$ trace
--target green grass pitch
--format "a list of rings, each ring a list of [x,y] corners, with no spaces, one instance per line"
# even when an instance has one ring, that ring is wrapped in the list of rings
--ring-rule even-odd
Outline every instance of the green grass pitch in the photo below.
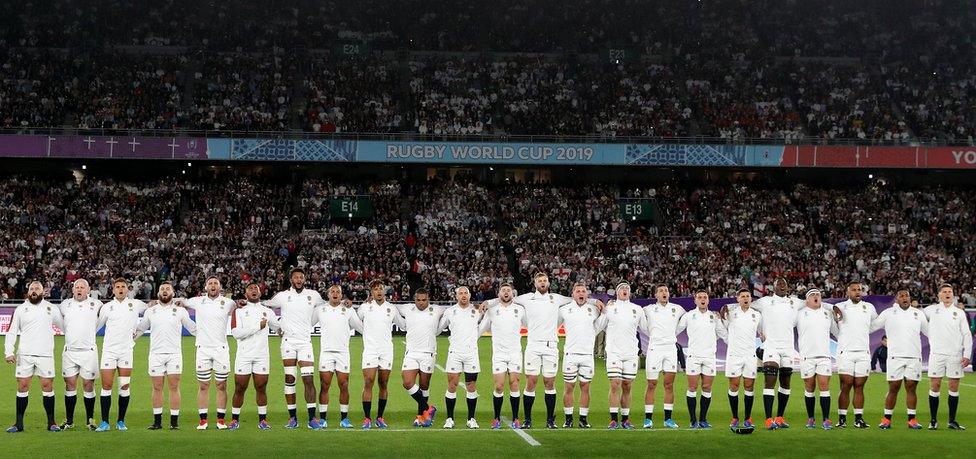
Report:
[[[941,456],[966,457],[970,449],[967,433],[944,429],[947,409],[944,389],[940,414],[941,428],[937,431],[909,431],[905,426],[904,394],[899,398],[891,431],[878,430],[886,387],[882,374],[873,374],[867,386],[866,418],[872,429],[808,430],[802,427],[806,419],[801,380],[795,375],[787,418],[793,428],[771,432],[759,430],[751,436],[734,435],[726,428],[730,415],[726,394],[727,383],[720,373],[716,380],[709,417],[715,427],[712,431],[666,430],[661,427],[663,388],[659,387],[654,430],[606,431],[608,386],[602,361],[597,360],[596,377],[591,389],[590,430],[568,429],[549,431],[538,428],[545,415],[541,381],[533,410],[537,428],[525,432],[541,445],[535,447],[511,430],[490,431],[492,382],[486,370],[479,379],[478,432],[462,428],[466,409],[462,388],[457,402],[459,428],[449,432],[441,429],[446,375],[437,370],[431,384],[431,401],[440,408],[435,426],[427,430],[410,427],[417,406],[402,388],[399,372],[404,347],[402,337],[395,337],[395,359],[386,418],[390,425],[390,431],[339,431],[337,387],[333,387],[327,431],[285,430],[286,414],[282,392],[283,374],[280,366],[273,368],[268,388],[271,431],[258,431],[253,388],[247,393],[239,431],[195,431],[197,386],[193,372],[193,338],[184,338],[184,381],[180,431],[148,431],[144,428],[151,423],[150,386],[146,371],[149,338],[138,339],[135,351],[136,364],[131,385],[132,397],[127,418],[129,432],[94,433],[80,428],[60,433],[46,433],[39,387],[34,381],[25,423],[27,432],[0,436],[4,457],[34,456],[61,457],[167,456],[232,454],[288,456],[314,454],[361,456],[475,455],[604,457],[669,456],[692,454],[731,456],[832,456],[905,455],[937,452]],[[12,365],[7,365],[0,383],[0,422],[13,424],[15,384]],[[972,400],[976,400],[976,384],[962,380],[959,422],[976,427]],[[362,374],[354,369],[351,378],[350,418],[356,423],[362,419],[360,399]],[[675,421],[687,428],[688,417],[684,401],[686,382],[684,373],[676,378]],[[643,417],[644,372],[635,381],[633,418],[639,423]],[[919,388],[919,419],[928,422],[927,383],[924,379]],[[483,370],[490,369],[491,340],[483,337],[480,346]],[[63,380],[56,378],[57,419],[63,420]],[[352,367],[358,369],[362,343],[358,337],[352,339]],[[557,422],[562,423],[562,379],[557,377]],[[757,391],[753,417],[759,424],[762,420],[761,391]],[[438,363],[443,366],[448,339],[440,337]],[[299,420],[304,418],[301,382],[298,384]],[[837,383],[836,376],[831,385],[835,422]],[[277,339],[272,340],[272,361],[279,361]],[[81,399],[76,409],[76,423],[85,416]],[[215,417],[215,397],[211,388],[211,418]],[[113,423],[118,399],[113,395]],[[502,415],[510,415],[507,398]],[[164,424],[168,418],[168,405],[164,404]],[[57,354],[64,340],[57,338]],[[55,358],[60,373],[60,357]]]

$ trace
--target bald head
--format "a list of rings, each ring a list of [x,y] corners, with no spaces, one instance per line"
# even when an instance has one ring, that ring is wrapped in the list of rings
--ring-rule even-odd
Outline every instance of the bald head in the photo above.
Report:
[[[90,285],[86,279],[81,278],[76,280],[73,284],[72,289],[73,298],[77,301],[82,301],[88,298],[90,291]]]

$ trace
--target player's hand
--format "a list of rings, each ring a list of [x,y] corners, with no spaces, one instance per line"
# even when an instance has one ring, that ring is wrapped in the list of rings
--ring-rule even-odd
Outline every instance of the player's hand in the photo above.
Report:
[[[606,304],[602,301],[598,299],[596,300],[596,304],[598,311],[602,313],[602,312],[606,306]]]
[[[246,306],[247,302],[245,299],[238,299],[236,302],[236,304],[238,308],[242,308]]]
[[[8,363],[16,363],[17,360],[16,355],[10,355],[5,357],[5,361]]]
[[[344,307],[348,308],[352,308],[354,306],[353,305],[352,301],[348,298],[344,298],[341,302],[340,304]]]
[[[260,329],[265,329],[263,328],[267,327],[268,321],[267,323],[267,318],[262,318],[262,320],[260,323]]]
[[[965,357],[961,359],[961,364],[963,368],[964,368],[970,365],[971,363],[971,362],[970,358],[967,358]]]
[[[152,307],[158,304],[158,300],[154,299],[152,300],[150,300],[148,304],[149,307]],[[178,306],[178,303],[177,304]]]
[[[280,327],[277,332],[278,336],[283,336],[283,331]]]
[[[834,307],[833,305],[833,311],[835,316],[835,320],[839,322],[843,319],[843,313],[840,308],[835,305]]]
[[[728,318],[728,313],[729,305],[724,305],[719,311],[720,318],[725,322]]]
[[[479,312],[483,314],[487,311],[488,307],[488,303],[489,302],[485,301],[478,306]]]

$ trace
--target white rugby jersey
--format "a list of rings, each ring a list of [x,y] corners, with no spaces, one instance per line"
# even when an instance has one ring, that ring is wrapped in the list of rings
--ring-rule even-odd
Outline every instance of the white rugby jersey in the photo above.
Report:
[[[729,305],[726,323],[728,337],[727,342],[728,344],[726,356],[727,360],[734,357],[740,358],[744,358],[756,355],[756,338],[759,332],[762,328],[762,314],[751,307],[743,311],[740,305],[736,304]]]
[[[657,351],[672,351],[675,347],[678,323],[685,311],[681,306],[670,302],[664,305],[656,302],[642,308],[646,317],[649,339],[648,352]]]
[[[679,320],[676,335],[687,329],[688,343],[686,355],[696,357],[715,358],[717,349],[717,339],[720,337],[725,340],[729,337],[717,313],[709,310],[702,311],[696,308],[686,312]]]
[[[597,333],[606,326],[607,318],[600,312],[596,306],[587,303],[579,304],[574,300],[570,304],[564,305],[559,310],[560,322],[564,325],[565,333],[564,354],[583,355],[592,355],[594,351],[594,344]]]
[[[480,336],[480,323],[482,316],[477,307],[470,303],[466,308],[456,304],[444,312],[439,325],[440,329],[448,328],[450,332],[449,341],[449,352],[467,355],[478,355],[478,340]]]
[[[752,303],[751,308],[761,312],[763,317],[763,334],[765,335],[764,348],[782,350],[794,350],[794,329],[797,311],[805,307],[805,302],[796,298],[773,295],[757,299]]]
[[[924,308],[924,313],[928,321],[930,353],[949,356],[970,357],[972,353],[972,335],[969,331],[967,313],[954,305],[945,305],[938,303]]]
[[[393,349],[392,336],[392,327],[395,323],[399,328],[405,328],[403,320],[396,308],[393,304],[387,301],[380,305],[373,301],[360,304],[357,311],[363,325],[363,336],[364,350],[379,353],[392,353]]]
[[[559,307],[570,302],[571,298],[550,292],[545,294],[535,291],[534,292],[521,295],[515,298],[515,302],[524,308],[527,319],[527,336],[529,342],[558,342],[558,315]]]
[[[482,333],[488,330],[491,334],[492,348],[493,355],[510,355],[522,352],[521,328],[527,326],[527,320],[525,308],[513,302],[506,305],[500,302],[497,306],[493,306],[486,311],[479,330]]]
[[[283,335],[283,341],[299,344],[311,344],[311,335],[315,318],[315,308],[324,301],[317,291],[308,289],[297,292],[293,287],[278,293],[270,300],[262,303],[266,306],[280,309],[280,317],[279,322]]]
[[[816,309],[806,307],[796,313],[795,324],[798,336],[799,355],[804,358],[823,357],[830,357],[830,334],[837,334],[837,327],[832,310],[825,302],[820,308]]]
[[[834,305],[842,311],[843,316],[838,325],[838,352],[870,352],[870,329],[872,321],[878,317],[877,310],[874,305],[863,300],[855,303],[851,299]]]
[[[11,320],[9,328],[5,337],[5,356],[7,357],[15,355],[15,344],[19,336],[19,346],[16,346],[16,355],[48,357],[54,357],[54,331],[51,325],[55,325],[61,328],[65,327],[59,309],[46,300],[41,300],[38,304],[34,304],[29,301],[25,301],[16,307]]]
[[[105,326],[103,341],[103,352],[110,352],[121,353],[131,351],[134,345],[134,339],[133,334],[139,323],[139,316],[148,308],[147,304],[139,300],[131,298],[126,298],[120,301],[114,298],[100,308],[98,328]]]
[[[909,307],[904,309],[896,304],[881,312],[873,322],[871,332],[883,328],[888,340],[888,357],[915,358],[922,359],[922,351],[920,334],[929,335],[929,325],[924,312],[916,308]]]
[[[363,325],[356,311],[340,304],[335,306],[327,303],[316,307],[316,321],[320,326],[320,352],[348,352],[351,332],[353,329],[363,334]]]
[[[245,359],[264,359],[269,357],[269,348],[268,337],[271,332],[276,332],[279,328],[279,319],[273,310],[260,303],[254,303],[248,302],[243,308],[239,308],[234,311],[232,334],[237,341],[237,357]],[[260,324],[263,319],[267,319],[267,326],[262,329]]]
[[[58,307],[63,316],[65,340],[64,348],[68,350],[96,350],[96,334],[98,327],[98,316],[102,303],[95,299],[90,298],[80,301],[70,298],[61,302]]]
[[[607,354],[624,358],[631,357],[636,358],[639,352],[638,330],[648,331],[648,324],[647,319],[641,307],[629,301],[617,301],[607,305],[603,313],[606,317],[606,343],[605,347]]]
[[[195,334],[197,330],[196,324],[190,318],[186,309],[170,304],[160,304],[147,308],[137,328],[135,334],[140,335],[150,328],[150,354],[182,354],[182,328],[185,327],[191,334]]]
[[[444,308],[429,305],[426,309],[420,311],[414,303],[398,305],[397,309],[402,316],[406,333],[406,353],[417,352],[435,354],[437,349],[436,342],[436,337],[441,331],[439,325]]]
[[[196,340],[196,347],[227,347],[227,328],[230,312],[237,307],[234,300],[221,296],[214,298],[204,295],[188,299],[185,304],[187,308],[195,310],[195,319],[198,329]]]

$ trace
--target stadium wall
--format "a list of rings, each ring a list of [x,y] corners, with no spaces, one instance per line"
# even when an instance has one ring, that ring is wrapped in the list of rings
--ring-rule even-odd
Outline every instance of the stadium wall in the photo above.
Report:
[[[2,135],[0,139],[0,157],[36,158],[209,160],[250,161],[351,162],[396,164],[409,163],[542,165],[679,166],[736,167],[963,169],[976,169],[976,147],[926,146],[687,144],[657,143],[636,144],[614,143],[543,143],[383,140],[289,139],[55,135]]]

